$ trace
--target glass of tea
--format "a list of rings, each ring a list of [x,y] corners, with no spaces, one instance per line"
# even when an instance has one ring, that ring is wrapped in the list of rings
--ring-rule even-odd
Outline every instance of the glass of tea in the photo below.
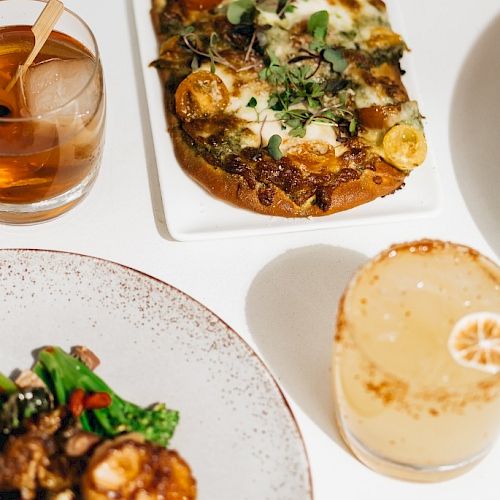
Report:
[[[79,202],[89,191],[97,176],[103,147],[105,115],[105,99],[103,75],[96,40],[87,23],[66,8],[34,62],[10,91],[6,90],[19,65],[23,64],[33,47],[34,37],[30,29],[47,3],[40,0],[0,0],[0,223],[33,223],[52,218],[65,212]]]
[[[375,470],[402,479],[424,481],[443,480],[462,473],[478,462],[490,449],[500,431],[500,267],[469,247],[432,240],[423,240],[391,247],[359,270],[347,288],[339,306],[333,361],[334,383],[338,423],[345,442],[360,460]]]

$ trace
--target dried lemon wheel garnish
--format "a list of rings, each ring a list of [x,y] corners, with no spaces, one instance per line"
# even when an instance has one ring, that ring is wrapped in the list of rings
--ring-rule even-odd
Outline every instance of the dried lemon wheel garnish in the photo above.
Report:
[[[500,314],[488,312],[480,312],[467,315],[460,319],[453,328],[449,338],[448,345],[450,353],[456,362],[466,367],[473,368],[490,373],[495,374],[500,372]]]
[[[386,134],[383,139],[383,149],[387,160],[398,168],[405,170],[413,169],[421,164],[425,159],[427,152],[427,148],[425,136],[421,130],[407,124],[401,124],[394,125]]]

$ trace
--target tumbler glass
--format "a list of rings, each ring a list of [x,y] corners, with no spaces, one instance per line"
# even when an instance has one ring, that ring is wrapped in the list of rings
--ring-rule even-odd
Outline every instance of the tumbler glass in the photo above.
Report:
[[[359,459],[375,470],[398,478],[421,481],[441,480],[460,474],[478,462],[490,449],[500,431],[500,269],[495,263],[468,247],[439,241],[423,240],[393,246],[360,269],[349,284],[339,306],[333,361],[334,383],[338,423],[344,440]]]
[[[88,193],[95,180],[99,168],[104,140],[105,102],[104,82],[97,44],[94,36],[85,21],[66,8],[49,38],[33,63],[10,91],[6,90],[19,65],[24,63],[33,46],[34,40],[31,27],[47,3],[40,0],[0,0],[0,223],[33,223],[54,217],[70,209]]]

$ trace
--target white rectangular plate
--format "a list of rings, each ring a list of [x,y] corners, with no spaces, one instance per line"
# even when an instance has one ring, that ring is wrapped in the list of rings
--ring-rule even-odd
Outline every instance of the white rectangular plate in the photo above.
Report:
[[[180,241],[209,239],[321,229],[413,219],[437,214],[439,206],[439,184],[431,153],[425,164],[414,171],[407,179],[406,186],[392,195],[341,213],[315,218],[300,218],[292,219],[261,215],[231,205],[212,196],[187,175],[178,164],[167,129],[164,110],[162,86],[156,70],[148,65],[157,58],[158,46],[150,16],[151,0],[133,0],[140,51],[159,178],[167,225],[172,237]],[[411,97],[418,100],[412,70],[411,57],[406,55],[402,65],[407,71],[405,82]],[[396,0],[386,0],[393,28],[403,34],[401,17]]]

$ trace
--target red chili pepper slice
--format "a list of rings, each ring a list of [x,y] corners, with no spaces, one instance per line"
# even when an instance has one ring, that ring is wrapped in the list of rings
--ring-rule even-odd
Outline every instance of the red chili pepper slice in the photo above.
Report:
[[[77,388],[71,393],[68,404],[69,409],[75,417],[79,417],[83,412],[85,408],[84,404],[85,396],[85,392],[82,388]]]
[[[84,404],[85,409],[90,410],[97,409],[101,409],[109,407],[112,401],[111,396],[106,392],[98,392],[89,394],[85,397]]]

